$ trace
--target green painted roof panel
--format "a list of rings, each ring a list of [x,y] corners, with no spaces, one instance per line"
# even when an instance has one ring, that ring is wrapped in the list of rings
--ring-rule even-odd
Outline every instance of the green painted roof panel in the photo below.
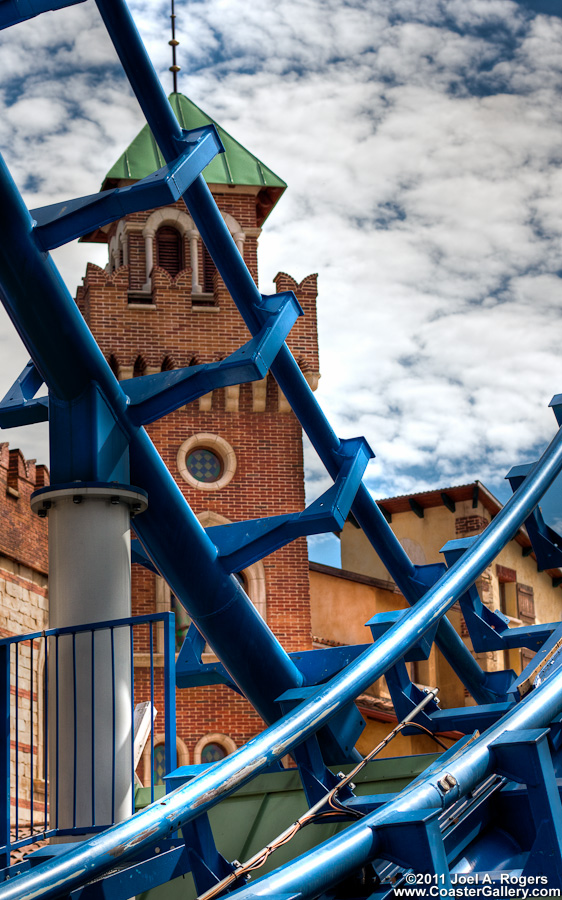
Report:
[[[263,848],[267,842],[297,819],[308,808],[297,769],[289,769],[279,772],[260,775],[209,811],[209,817],[217,849],[228,859],[246,860]],[[437,759],[440,754],[424,754],[416,756],[376,759],[368,763],[354,780],[357,786],[355,793],[359,796],[369,796],[399,791]],[[349,822],[333,823],[327,821],[300,830],[290,842],[280,847],[259,871],[264,874],[306,852],[349,826]],[[186,875],[139,895],[139,900],[195,900],[197,894],[190,875]],[[139,788],[135,795],[136,809],[142,808],[151,802],[151,788]],[[164,795],[164,789],[157,786],[154,792],[155,800]],[[346,774],[352,769],[352,765],[341,765],[341,770]]]
[[[211,124],[216,126],[226,151],[218,155],[206,168],[203,173],[206,181],[211,184],[251,185],[261,187],[274,187],[283,191],[287,184],[183,94],[174,93],[168,98],[182,128],[189,130]],[[140,180],[166,164],[147,124],[133,141],[107,174],[105,180],[135,179]]]

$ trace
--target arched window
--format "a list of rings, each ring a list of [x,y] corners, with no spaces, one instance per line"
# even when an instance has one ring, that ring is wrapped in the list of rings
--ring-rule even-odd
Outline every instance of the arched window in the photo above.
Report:
[[[146,361],[142,355],[139,355],[135,360],[133,368],[133,377],[139,377],[144,375],[146,368]]]
[[[164,775],[166,774],[165,757],[165,745],[161,743],[155,746],[153,756],[154,760],[153,777],[153,782],[155,786],[164,784]]]
[[[227,752],[223,745],[212,741],[205,745],[201,751],[201,763],[212,763],[220,760],[226,758]]]
[[[167,271],[173,279],[184,268],[183,253],[183,240],[181,235],[174,227],[165,225],[161,227],[156,234],[156,264]]]
[[[209,733],[200,739],[197,743],[194,749],[194,763],[206,763],[211,764],[224,758],[236,750],[236,745],[232,738],[227,735],[220,733]]]
[[[171,593],[171,606],[175,619],[175,651],[178,652],[180,651],[191,622],[189,615],[184,607],[175,596]]]
[[[120,369],[118,361],[114,354],[111,354],[108,360],[109,365],[111,370],[117,379],[119,377],[119,369]]]
[[[154,784],[163,784],[163,775],[167,774],[165,771],[165,733],[156,733],[153,738],[154,744],[154,766],[151,770],[151,743],[149,739],[144,748],[141,759],[141,766],[140,770],[142,774],[141,782],[146,787],[150,786],[152,776],[155,779]],[[189,765],[189,753],[186,744],[178,737],[176,737],[177,766]]]
[[[241,571],[234,573],[234,576],[242,586],[259,613],[266,622],[267,620],[267,607],[266,586],[265,569],[263,561],[259,560]],[[230,520],[213,511],[208,510],[198,514],[197,518],[204,528],[225,524],[229,524]]]

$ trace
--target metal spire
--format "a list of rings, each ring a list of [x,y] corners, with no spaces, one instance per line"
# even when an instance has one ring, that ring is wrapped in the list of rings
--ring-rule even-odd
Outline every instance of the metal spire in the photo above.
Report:
[[[170,17],[171,21],[171,27],[172,37],[168,44],[172,47],[172,65],[168,68],[173,74],[173,92],[177,94],[177,73],[180,71],[181,67],[177,65],[176,58],[176,48],[179,44],[179,42],[175,36],[175,21],[174,0],[171,0],[171,13]]]

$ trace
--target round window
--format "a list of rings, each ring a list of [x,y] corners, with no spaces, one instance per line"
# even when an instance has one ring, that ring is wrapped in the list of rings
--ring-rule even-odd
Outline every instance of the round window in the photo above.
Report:
[[[219,480],[223,471],[223,466],[221,458],[214,452],[206,448],[200,447],[188,454],[186,458],[186,466],[187,470],[195,480],[208,484]]]
[[[209,433],[198,433],[183,442],[178,450],[177,461],[179,472],[186,482],[196,489],[210,491],[218,490],[229,484],[236,471],[236,457],[233,449],[225,440],[217,435]]]

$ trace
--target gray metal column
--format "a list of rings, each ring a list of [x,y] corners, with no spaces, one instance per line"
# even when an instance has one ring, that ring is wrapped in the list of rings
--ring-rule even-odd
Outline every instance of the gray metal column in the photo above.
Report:
[[[106,825],[131,815],[132,803],[131,741],[131,665],[129,628],[109,629],[87,632],[50,638],[49,657],[49,744],[50,826],[64,828]],[[118,486],[95,486],[78,483],[74,487],[46,488],[33,495],[32,509],[49,520],[49,584],[50,628],[60,628],[129,617],[131,613],[130,511],[141,512],[147,504],[144,494]]]

